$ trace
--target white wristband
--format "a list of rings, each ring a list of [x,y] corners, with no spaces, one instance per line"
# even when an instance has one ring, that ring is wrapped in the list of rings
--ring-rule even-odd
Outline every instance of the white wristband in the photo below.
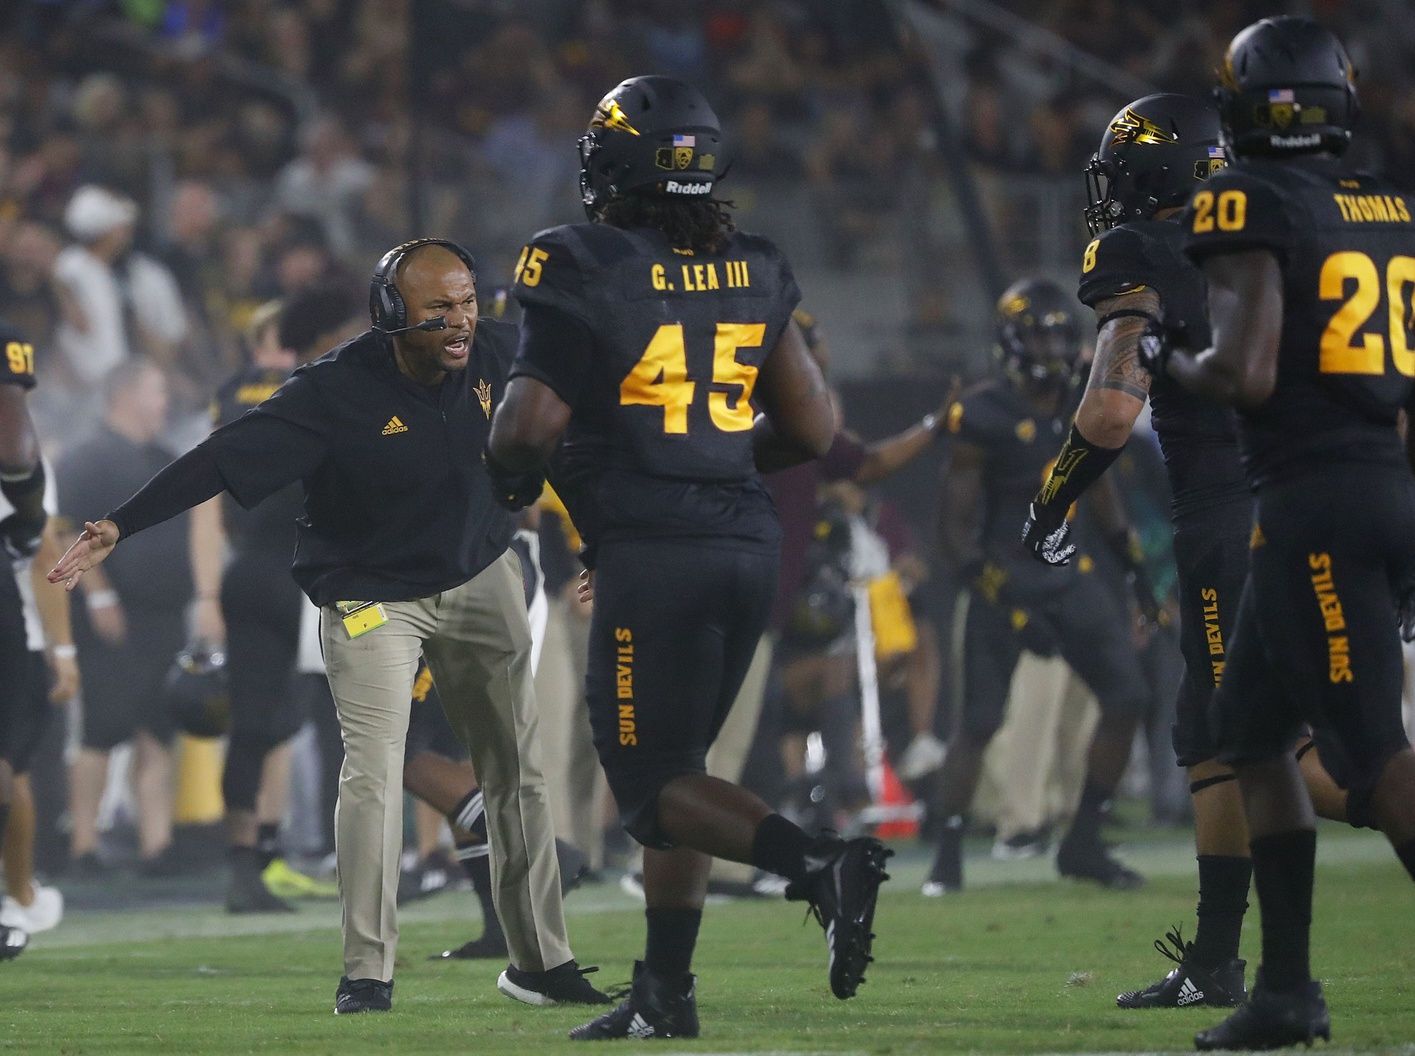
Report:
[[[51,647],[51,654],[54,659],[59,660],[66,660],[76,658],[76,647],[72,644],[59,644]]]
[[[109,589],[90,592],[86,596],[86,604],[88,609],[92,610],[116,606],[119,602],[118,594],[113,590]]]

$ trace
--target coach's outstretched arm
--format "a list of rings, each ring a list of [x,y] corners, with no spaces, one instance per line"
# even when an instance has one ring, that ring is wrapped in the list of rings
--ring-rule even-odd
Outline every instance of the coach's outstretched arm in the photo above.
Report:
[[[84,530],[47,575],[48,581],[72,591],[84,573],[104,562],[121,539],[167,520],[227,490],[245,508],[253,507],[267,496],[310,473],[325,457],[325,445],[320,434],[268,413],[252,413],[213,433],[208,439],[164,468],[135,494],[101,520],[85,523]]]

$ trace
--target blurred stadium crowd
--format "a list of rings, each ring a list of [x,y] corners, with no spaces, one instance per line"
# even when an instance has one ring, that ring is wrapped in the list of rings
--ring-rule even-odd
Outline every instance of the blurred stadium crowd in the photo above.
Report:
[[[949,375],[987,370],[991,299],[978,276],[955,163],[960,150],[1010,278],[1024,267],[1048,271],[1070,288],[1083,239],[1081,169],[1118,105],[1151,89],[1205,93],[1223,46],[1238,27],[1285,4],[1177,0],[1143,6],[1111,0],[959,0],[899,7],[876,0],[586,0],[11,0],[0,14],[0,314],[36,344],[41,382],[32,402],[49,458],[60,465],[112,410],[125,365],[142,358],[158,366],[166,397],[141,393],[120,415],[159,420],[135,444],[176,452],[203,436],[211,393],[247,359],[270,316],[261,306],[332,284],[359,298],[370,265],[387,247],[424,231],[457,239],[477,253],[482,300],[488,311],[532,231],[580,218],[575,141],[603,90],[635,72],[667,71],[705,87],[735,146],[726,193],[739,204],[739,225],[772,236],[790,256],[843,379],[845,421],[877,437],[941,403]],[[855,740],[858,688],[845,614],[830,611],[823,567],[845,568],[871,536],[877,575],[893,570],[915,606],[899,654],[887,656],[881,680],[896,709],[894,755],[924,799],[945,724],[947,585],[930,579],[934,461],[925,458],[895,484],[893,506],[865,493],[859,463],[826,491],[815,544],[795,556],[805,599],[783,598],[779,628],[795,617],[836,622],[769,680],[796,720],[774,724],[756,765],[804,810],[857,808],[871,798],[855,758],[830,790],[811,776],[825,741],[848,746]],[[1399,0],[1322,0],[1309,6],[1347,41],[1363,74],[1361,159],[1408,183],[1415,168],[1415,25]],[[1163,703],[1157,703],[1152,773],[1156,815],[1170,821],[1186,807],[1177,769],[1166,769]],[[1134,467],[1139,521],[1163,564],[1165,500],[1152,465]],[[1064,775],[1013,828],[1024,835],[1060,819],[1069,795]],[[1055,667],[1025,675],[1058,687],[1048,723],[1085,711]],[[568,621],[560,653],[572,687],[584,630]],[[40,821],[53,831],[64,808],[60,779]],[[572,614],[570,573],[552,578],[564,619]],[[1173,668],[1173,648],[1155,661],[1157,686]],[[328,833],[313,831],[300,850],[323,851]],[[845,717],[821,705],[849,702]]]

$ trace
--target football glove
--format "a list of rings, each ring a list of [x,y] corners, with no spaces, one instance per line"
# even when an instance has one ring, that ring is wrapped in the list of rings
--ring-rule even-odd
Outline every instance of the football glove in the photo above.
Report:
[[[493,494],[498,504],[513,512],[523,509],[535,502],[543,490],[545,479],[541,470],[514,472],[503,467],[494,459],[489,447],[482,454],[491,481]]]
[[[31,518],[16,512],[0,520],[0,545],[12,563],[32,557],[39,549],[47,517]]]
[[[1164,376],[1170,358],[1176,346],[1173,339],[1173,334],[1159,321],[1151,320],[1138,338],[1137,353],[1140,364],[1154,377]]]
[[[1071,526],[1066,516],[1066,506],[1039,504],[1035,501],[1029,504],[1029,510],[1022,532],[1022,544],[1040,562],[1053,566],[1063,566],[1069,563],[1076,550],[1075,544],[1070,541]]]

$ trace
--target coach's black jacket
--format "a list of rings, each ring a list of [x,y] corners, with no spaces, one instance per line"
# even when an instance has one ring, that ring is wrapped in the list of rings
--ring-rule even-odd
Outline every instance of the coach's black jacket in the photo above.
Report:
[[[467,582],[504,552],[514,531],[510,515],[495,503],[481,456],[516,344],[516,327],[492,319],[478,322],[467,369],[449,373],[439,387],[420,386],[397,370],[391,338],[369,330],[298,370],[274,395],[159,473],[140,492],[109,515],[124,538],[225,490],[247,509],[293,481],[303,481],[306,495],[292,570],[296,581],[316,605],[343,600],[399,601],[425,597]]]

